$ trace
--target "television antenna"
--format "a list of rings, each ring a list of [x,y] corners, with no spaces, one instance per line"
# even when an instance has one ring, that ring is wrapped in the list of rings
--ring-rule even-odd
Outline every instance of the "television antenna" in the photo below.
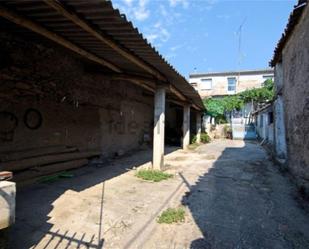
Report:
[[[236,34],[238,37],[238,73],[239,71],[238,75],[238,79],[237,81],[239,85],[240,70],[240,66],[244,57],[244,54],[242,52],[242,36],[243,28],[247,20],[247,17],[244,18],[244,19],[237,30]]]

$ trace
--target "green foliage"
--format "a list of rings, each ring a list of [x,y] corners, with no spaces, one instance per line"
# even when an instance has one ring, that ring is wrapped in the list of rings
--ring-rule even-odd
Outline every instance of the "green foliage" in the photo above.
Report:
[[[225,116],[223,115],[218,115],[215,119],[216,123],[219,124],[224,124],[228,123]]]
[[[216,117],[224,114],[224,110],[225,108],[222,99],[218,99],[208,98],[203,100],[205,106],[207,110],[208,115],[213,116],[211,117]]]
[[[149,170],[145,169],[143,170],[139,170],[136,174],[137,177],[147,181],[150,181],[157,182],[171,178],[173,176],[172,174],[168,174],[163,172],[159,170]]]
[[[231,96],[224,97],[223,100],[224,109],[229,112],[235,110],[233,109],[240,110],[244,105],[244,101],[237,95],[229,95]]]
[[[272,80],[269,79],[265,81],[262,88],[256,88],[249,90],[247,90],[238,94],[241,99],[246,103],[253,101],[253,102],[257,103],[261,103],[265,102],[270,101],[274,98],[274,84]]]
[[[207,133],[201,133],[201,143],[208,143],[212,140],[211,139]]]
[[[261,103],[271,101],[274,97],[274,84],[272,80],[269,79],[264,82],[263,87],[247,90],[238,94],[234,95],[227,96],[223,98],[212,98],[204,99],[203,102],[207,110],[207,114],[215,118],[217,122],[219,116],[224,116],[225,112],[230,112],[234,110],[240,110],[245,104],[253,101],[255,103]]]
[[[191,139],[191,142],[189,143],[194,144],[197,142],[197,137],[195,134]]]
[[[181,208],[169,208],[162,213],[158,218],[157,222],[161,224],[161,223],[172,224],[170,223],[175,223],[184,222],[185,218],[185,212],[184,208],[180,207]]]
[[[212,140],[211,139],[207,133],[203,132],[201,134],[201,143],[208,143]],[[194,135],[191,140],[191,144],[196,144],[197,140],[197,139],[196,135]],[[194,146],[193,147],[194,149]]]

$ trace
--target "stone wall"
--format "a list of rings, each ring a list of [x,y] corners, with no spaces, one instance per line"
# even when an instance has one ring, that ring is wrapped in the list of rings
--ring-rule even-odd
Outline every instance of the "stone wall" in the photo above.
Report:
[[[29,42],[22,38],[0,32],[1,61],[0,69],[0,152],[47,146],[60,145],[75,146],[81,150],[99,149],[103,155],[111,155],[119,150],[126,151],[136,148],[143,142],[145,135],[152,138],[153,108],[153,96],[137,86],[123,81],[111,81],[104,76],[101,69],[64,49],[49,43],[39,44]]]
[[[284,108],[288,159],[288,165],[290,170],[297,180],[298,183],[302,189],[307,189],[309,195],[309,90],[308,86],[309,82],[309,7],[307,6],[299,23],[295,28],[292,35],[286,45],[282,53],[283,85],[282,95]]]

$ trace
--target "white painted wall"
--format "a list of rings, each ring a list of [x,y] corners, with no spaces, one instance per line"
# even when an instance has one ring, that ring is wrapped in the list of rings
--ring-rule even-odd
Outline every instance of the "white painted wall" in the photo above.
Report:
[[[209,76],[189,77],[189,83],[195,83],[196,85],[195,89],[197,90],[202,97],[206,97],[216,95],[226,95],[238,93],[246,90],[247,89],[258,88],[262,86],[266,79],[265,76],[270,76],[274,77],[272,73],[263,73],[265,74],[259,73],[261,74],[252,74],[244,75],[246,74],[241,75],[233,74],[225,76]],[[233,78],[234,76],[236,79],[236,92],[228,92],[228,78]],[[203,79],[212,79],[212,88],[207,90],[203,88]]]

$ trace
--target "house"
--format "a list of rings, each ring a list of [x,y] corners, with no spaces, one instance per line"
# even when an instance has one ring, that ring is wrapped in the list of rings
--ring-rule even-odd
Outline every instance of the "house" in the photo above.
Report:
[[[273,58],[269,64],[275,68],[275,80],[276,98],[274,102],[275,144],[276,157],[287,166],[287,168],[294,177],[302,193],[309,195],[309,90],[308,86],[309,82],[309,9],[307,0],[299,0],[290,16],[287,26],[275,50]]]
[[[195,88],[202,98],[213,97],[219,97],[223,96],[236,94],[244,91],[248,89],[257,88],[261,87],[265,80],[269,79],[273,79],[274,75],[273,69],[262,69],[260,70],[237,71],[225,72],[203,73],[198,73],[190,74],[189,79],[190,84]]]
[[[110,1],[101,0],[93,1],[1,1],[0,6],[0,132],[0,170],[14,171],[13,181],[21,182],[67,169],[80,167],[88,164],[88,159],[95,156],[104,157],[113,157],[139,148],[144,145],[152,146],[153,156],[152,167],[160,170],[164,163],[164,149],[166,137],[174,135],[174,140],[180,140],[184,149],[189,143],[190,131],[190,123],[194,123],[197,127],[191,127],[191,131],[200,134],[201,115],[204,109],[201,98],[191,85],[156,51],[118,10],[114,9]],[[166,125],[174,132],[165,135]]]
[[[256,131],[258,135],[262,140],[264,142],[268,144],[272,147],[273,147],[274,141],[274,124],[273,105],[272,103],[268,103],[263,106],[257,109],[256,111],[252,112],[252,114],[255,118],[255,122]]]
[[[262,87],[264,82],[269,79],[274,79],[273,69],[261,69],[259,70],[236,71],[190,74],[189,79],[190,84],[192,85],[203,99],[210,98],[214,98],[219,99],[230,95],[234,95],[249,89],[258,88]],[[252,123],[251,114],[253,107],[252,103],[246,103],[242,109],[240,110],[225,114],[225,118],[232,126],[233,138],[238,139],[256,139],[256,132]],[[225,136],[222,127],[216,127],[215,132],[211,132],[214,130],[213,126],[216,122],[214,118],[209,115],[204,115],[203,123],[208,133],[215,133],[214,137],[220,137]]]

